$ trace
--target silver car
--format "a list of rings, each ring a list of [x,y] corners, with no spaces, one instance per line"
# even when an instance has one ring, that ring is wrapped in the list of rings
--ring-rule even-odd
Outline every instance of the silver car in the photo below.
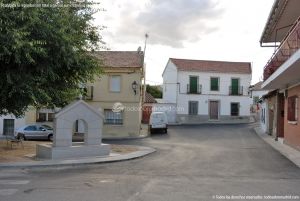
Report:
[[[51,141],[53,140],[53,128],[47,125],[37,124],[29,124],[31,125],[26,125],[16,130],[15,135],[16,138],[25,140],[30,139],[36,140],[47,139]]]

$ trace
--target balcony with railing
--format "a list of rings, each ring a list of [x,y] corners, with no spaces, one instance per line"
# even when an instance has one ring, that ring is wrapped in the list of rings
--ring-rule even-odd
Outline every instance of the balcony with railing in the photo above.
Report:
[[[265,81],[284,63],[296,52],[300,49],[300,18],[298,18],[298,19],[292,27],[277,49],[275,51],[270,59],[264,68],[264,72],[263,76]]]
[[[229,86],[229,95],[235,96],[239,96],[243,95],[243,86]]]
[[[187,84],[187,94],[201,94],[202,90],[202,85],[193,85]]]

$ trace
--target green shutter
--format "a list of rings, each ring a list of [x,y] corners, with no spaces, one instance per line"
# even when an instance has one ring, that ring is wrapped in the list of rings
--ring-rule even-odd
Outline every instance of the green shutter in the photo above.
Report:
[[[191,76],[190,79],[190,93],[197,93],[198,83],[198,77]]]
[[[239,87],[239,79],[233,79],[231,80],[231,84],[232,90],[231,88],[232,92],[232,95],[238,95]]]
[[[211,91],[219,91],[219,78],[211,78]]]

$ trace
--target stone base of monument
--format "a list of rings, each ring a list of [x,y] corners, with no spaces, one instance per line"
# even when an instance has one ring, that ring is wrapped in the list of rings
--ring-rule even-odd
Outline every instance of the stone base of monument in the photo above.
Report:
[[[72,159],[82,157],[95,157],[108,156],[110,153],[110,145],[106,144],[96,145],[85,145],[82,143],[74,143],[74,145],[69,147],[55,147],[51,145],[53,144],[43,144],[37,145],[36,150],[36,157],[42,159]]]

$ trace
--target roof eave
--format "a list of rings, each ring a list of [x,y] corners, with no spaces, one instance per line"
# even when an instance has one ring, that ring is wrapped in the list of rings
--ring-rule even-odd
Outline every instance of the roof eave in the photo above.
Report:
[[[212,73],[227,74],[239,74],[250,75],[253,73],[251,72],[228,72],[212,71],[196,70],[188,70],[178,69],[178,71],[185,72],[199,72],[208,73]]]
[[[266,29],[268,29],[268,25],[269,25],[274,15],[276,9],[280,0],[275,0],[273,4],[272,8],[269,14],[268,18],[264,27],[264,29],[261,36],[260,40],[260,44],[264,43],[268,43],[265,41],[264,41],[266,37],[264,37],[268,34],[265,32],[269,31]]]

